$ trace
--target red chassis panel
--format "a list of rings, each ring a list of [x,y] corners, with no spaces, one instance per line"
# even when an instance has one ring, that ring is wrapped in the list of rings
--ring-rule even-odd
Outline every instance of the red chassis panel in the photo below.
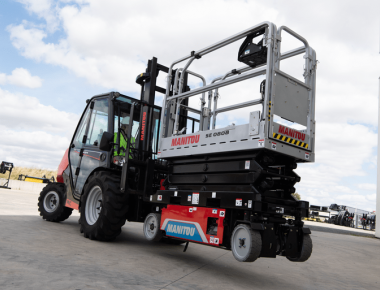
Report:
[[[167,208],[162,208],[161,223],[160,228],[165,231],[167,236],[178,238],[219,247],[223,242],[223,232],[224,230],[223,223],[225,216],[225,209],[215,208],[194,207],[190,206],[168,205]],[[207,228],[208,222],[216,222],[217,226],[217,230],[213,232],[215,234],[207,234]]]
[[[69,164],[68,159],[68,153],[69,149],[67,149],[59,165],[58,169],[57,178],[57,182],[62,183],[64,183],[63,176],[63,172],[65,171]]]

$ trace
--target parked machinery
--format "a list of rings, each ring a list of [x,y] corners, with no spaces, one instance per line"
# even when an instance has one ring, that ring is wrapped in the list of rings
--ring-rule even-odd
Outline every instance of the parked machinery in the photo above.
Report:
[[[376,214],[373,214],[369,215],[369,216],[367,220],[367,223],[369,230],[375,230],[376,228]]]
[[[363,215],[360,220],[361,224],[364,230],[365,229],[374,230],[376,227],[376,215],[374,214],[363,214]]]
[[[39,197],[39,210],[43,218],[52,221],[61,221],[67,218],[73,209],[80,209],[80,229],[86,238],[101,240],[112,240],[119,234],[126,220],[144,223],[143,230],[147,239],[153,241],[168,239],[179,242],[193,242],[230,250],[238,261],[251,262],[260,257],[275,258],[278,254],[294,262],[304,262],[310,257],[312,250],[311,231],[303,226],[302,217],[308,217],[309,202],[296,200],[292,195],[300,178],[294,171],[299,163],[315,162],[315,112],[316,54],[305,39],[285,26],[278,28],[272,23],[264,22],[198,51],[194,51],[175,61],[168,67],[158,64],[156,57],[149,61],[146,71],[137,76],[136,82],[141,85],[141,99],[137,100],[114,92],[90,98],[58,171],[58,183],[49,183]],[[238,52],[238,60],[248,65],[224,73],[208,84],[202,75],[189,70],[191,64],[205,57],[210,53],[245,38]],[[219,88],[260,76],[266,76],[260,87],[260,98],[239,103],[239,95],[233,94],[234,104],[226,107],[218,107]],[[260,111],[250,111],[248,124],[222,126],[217,124],[222,113],[260,104]],[[280,70],[280,62],[304,53],[303,81]],[[301,41],[303,46],[287,52],[280,52],[283,31]],[[189,74],[199,78],[204,86],[190,90],[188,83]],[[155,85],[158,72],[167,73],[166,89]],[[155,91],[165,94],[162,108],[155,105]],[[200,108],[190,107],[189,97],[200,96]],[[126,140],[125,149],[122,140]]]
[[[368,214],[363,214],[361,218],[360,217],[360,222],[362,226],[363,229],[366,229],[367,222],[367,218]]]
[[[53,175],[50,179],[46,177],[46,175],[41,176],[43,177],[36,177],[20,174],[18,177],[19,182],[20,181],[23,181],[39,183],[44,183],[55,182],[55,178]]]
[[[6,182],[2,185],[0,185],[0,188],[11,189],[9,186],[9,182],[12,170],[14,166],[13,167],[13,163],[2,161],[0,167],[0,174],[5,174],[8,170],[9,172],[9,174]]]

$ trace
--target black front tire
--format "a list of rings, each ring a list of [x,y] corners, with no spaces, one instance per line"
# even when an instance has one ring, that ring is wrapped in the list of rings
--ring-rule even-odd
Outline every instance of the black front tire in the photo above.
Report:
[[[301,252],[299,256],[297,257],[291,257],[287,256],[286,258],[291,261],[294,262],[304,262],[309,259],[312,253],[312,246],[313,248],[312,241],[310,235],[306,234],[304,235],[303,236],[303,242]]]
[[[66,220],[72,213],[73,209],[65,207],[65,185],[61,183],[49,183],[42,190],[38,199],[38,211],[40,212],[40,216],[47,221],[56,222],[60,222]]]
[[[80,231],[84,234],[84,237],[92,240],[109,241],[115,239],[121,232],[121,227],[125,224],[128,207],[128,195],[120,191],[120,177],[114,174],[107,172],[101,171],[99,172],[95,172],[89,179],[84,189],[84,193],[81,199]],[[89,199],[91,193],[94,188],[100,188],[101,192],[101,204],[100,211],[96,220],[92,219],[92,223],[90,215],[91,199]]]

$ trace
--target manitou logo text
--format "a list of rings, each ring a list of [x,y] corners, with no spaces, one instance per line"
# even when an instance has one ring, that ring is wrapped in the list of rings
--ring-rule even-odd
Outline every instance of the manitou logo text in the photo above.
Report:
[[[280,125],[279,128],[278,133],[281,134],[294,138],[296,138],[303,141],[305,140],[305,134],[297,131],[293,129],[288,128]]]
[[[175,146],[191,144],[198,143],[200,138],[200,135],[194,135],[196,136],[191,136],[175,138],[172,139],[171,146]]]
[[[166,232],[171,233],[180,234],[178,235],[192,236],[190,237],[194,236],[195,230],[195,228],[193,227],[184,226],[176,225],[169,224],[166,230]]]
[[[141,134],[140,140],[143,141],[145,136],[145,132],[146,118],[146,112],[143,112],[143,117],[142,121]]]

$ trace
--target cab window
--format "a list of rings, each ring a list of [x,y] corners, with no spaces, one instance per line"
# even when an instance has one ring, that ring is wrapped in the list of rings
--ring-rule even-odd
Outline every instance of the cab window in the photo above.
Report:
[[[101,138],[104,132],[108,131],[108,99],[107,98],[95,100],[95,104],[92,112],[89,127],[88,135],[86,145],[99,146]]]

